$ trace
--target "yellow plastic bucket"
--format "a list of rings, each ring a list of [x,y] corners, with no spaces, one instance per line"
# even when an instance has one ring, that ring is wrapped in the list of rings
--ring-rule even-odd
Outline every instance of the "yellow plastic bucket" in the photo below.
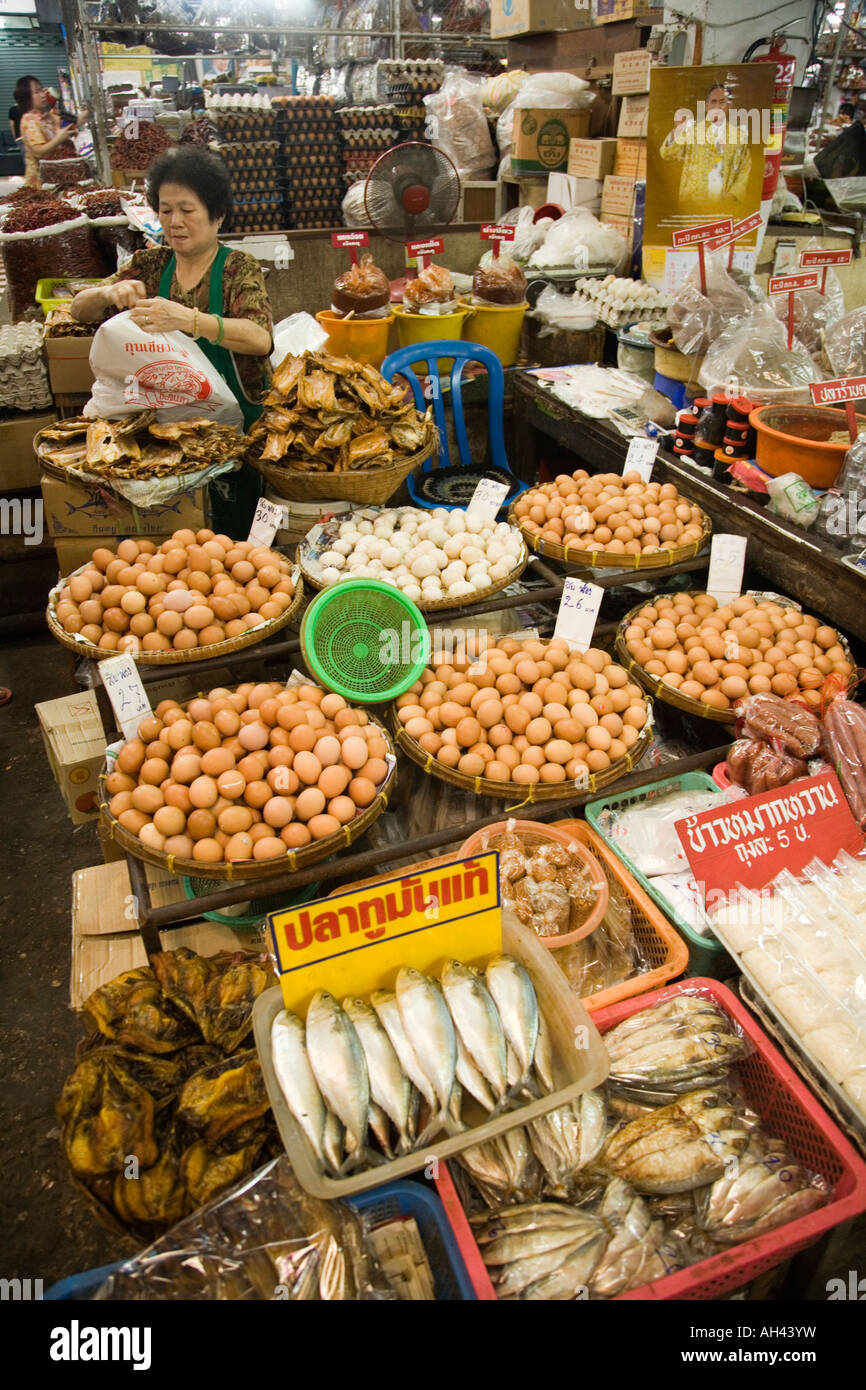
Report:
[[[414,314],[406,312],[401,306],[394,306],[398,343],[400,347],[438,340],[459,340],[462,336],[463,325],[469,311],[465,306],[452,313],[437,315]],[[453,365],[453,358],[439,358],[439,373],[449,372]],[[423,360],[411,365],[416,374],[426,374],[426,364]]]
[[[513,366],[517,359],[523,322],[528,302],[517,305],[468,306],[469,317],[465,326],[465,338],[490,349],[499,359],[504,367]]]
[[[388,333],[394,320],[393,314],[373,319],[344,319],[334,314],[331,309],[316,313],[316,319],[329,336],[324,349],[334,355],[347,357],[358,362],[379,368],[388,351]]]

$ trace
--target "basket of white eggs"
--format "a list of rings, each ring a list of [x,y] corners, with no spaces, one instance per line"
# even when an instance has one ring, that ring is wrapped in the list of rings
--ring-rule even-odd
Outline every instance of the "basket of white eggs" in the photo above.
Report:
[[[529,551],[518,529],[474,511],[403,507],[386,509],[365,508],[343,519],[319,524],[310,531],[297,550],[297,564],[312,587],[321,590],[352,579],[375,579],[396,586],[424,612],[455,609],[479,601],[501,590],[519,578],[529,560]]]

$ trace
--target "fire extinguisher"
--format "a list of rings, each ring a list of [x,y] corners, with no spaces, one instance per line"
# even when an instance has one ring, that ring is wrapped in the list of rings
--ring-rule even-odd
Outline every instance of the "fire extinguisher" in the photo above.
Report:
[[[772,144],[765,149],[765,160],[762,202],[772,199],[778,184],[787,116],[796,70],[796,57],[785,50],[785,35],[775,35],[771,37],[757,40],[751,44],[744,54],[743,62],[773,63],[775,67],[772,120],[773,136]],[[751,56],[763,45],[768,45],[768,52]]]

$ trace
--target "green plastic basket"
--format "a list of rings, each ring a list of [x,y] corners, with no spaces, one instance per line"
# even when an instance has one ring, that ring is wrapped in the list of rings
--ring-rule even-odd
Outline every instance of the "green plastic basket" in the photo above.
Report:
[[[584,809],[586,817],[592,827],[629,870],[662,911],[687,941],[689,948],[689,964],[686,974],[724,980],[737,970],[727,950],[718,942],[702,935],[686,922],[654,888],[650,880],[645,876],[607,833],[602,822],[602,814],[608,810],[620,810],[674,790],[721,790],[709,775],[699,770],[677,775],[631,792],[600,798],[587,804]]]
[[[242,931],[253,930],[262,923],[267,914],[300,905],[317,897],[322,883],[317,882],[288,895],[273,895],[257,900],[255,913],[235,915],[227,912],[212,911],[202,914],[206,920]],[[182,881],[186,899],[192,899],[220,891],[227,886],[223,882],[202,877],[184,877]]]
[[[301,648],[309,670],[324,686],[354,703],[376,704],[392,701],[409,689],[420,677],[429,660],[430,636],[425,619],[414,603],[393,586],[374,580],[360,579],[352,584],[338,585],[319,594],[305,612],[300,631]]]

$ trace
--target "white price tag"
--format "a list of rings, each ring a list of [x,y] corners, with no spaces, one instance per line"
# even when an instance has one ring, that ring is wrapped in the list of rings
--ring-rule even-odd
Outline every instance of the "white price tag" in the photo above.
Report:
[[[713,536],[711,549],[707,592],[721,604],[726,604],[741,594],[747,544],[747,537],[720,533]]]
[[[258,546],[265,546],[270,547],[277,531],[285,526],[285,508],[264,498],[260,498],[257,504],[256,510],[248,537],[248,541]]]
[[[634,471],[639,473],[643,482],[649,483],[659,446],[658,440],[651,439],[644,437],[635,437],[630,441],[623,469],[623,473]]]
[[[604,591],[601,586],[574,578],[567,578],[564,583],[562,595],[556,621],[554,636],[564,638],[572,649],[584,651],[590,647]]]
[[[496,517],[509,490],[509,484],[499,482],[494,479],[482,477],[479,481],[467,508],[467,512],[474,511],[491,520]]]
[[[150,704],[133,657],[128,652],[116,657],[107,659],[99,664],[99,672],[122,731],[127,741],[137,736],[138,727],[142,720],[152,713]]]

